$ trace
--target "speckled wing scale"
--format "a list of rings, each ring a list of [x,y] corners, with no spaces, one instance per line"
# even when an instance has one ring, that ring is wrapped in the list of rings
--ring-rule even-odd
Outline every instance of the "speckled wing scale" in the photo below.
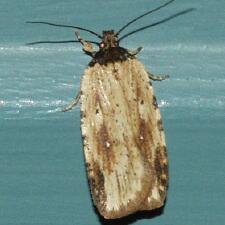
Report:
[[[89,181],[94,203],[98,209],[101,215],[108,219],[119,218],[141,210],[151,210],[163,206],[166,196],[168,181],[166,146],[162,122],[159,110],[148,75],[142,63],[133,57],[128,57],[122,60],[113,60],[111,56],[106,63],[101,64],[96,61],[91,66],[87,68],[81,82],[81,127]]]

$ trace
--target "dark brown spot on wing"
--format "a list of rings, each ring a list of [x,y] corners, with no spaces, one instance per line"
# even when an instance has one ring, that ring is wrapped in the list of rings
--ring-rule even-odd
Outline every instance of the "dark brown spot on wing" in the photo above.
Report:
[[[154,109],[157,109],[158,107],[157,101],[155,96],[153,95],[152,103],[154,107]]]
[[[97,142],[97,150],[100,158],[101,157],[102,157],[104,169],[108,171],[107,172],[111,173],[113,170],[113,166],[115,162],[115,156],[113,150],[113,141],[112,141],[106,126],[103,122],[96,136]]]
[[[84,111],[80,111],[81,117],[82,118],[86,118],[86,113]]]
[[[120,80],[120,75],[118,69],[114,67],[113,72],[115,80],[118,80],[116,81]]]
[[[168,166],[167,159],[166,146],[160,146],[156,148],[156,152],[155,163],[154,161],[155,166],[156,174],[159,186],[163,187],[164,191],[161,190],[160,192],[163,196],[164,195],[166,190],[167,190],[168,186]],[[160,188],[159,189],[160,191]]]
[[[94,201],[97,207],[98,206],[100,208],[104,208],[105,206],[106,199],[106,195],[104,187],[104,177],[103,173],[100,169],[98,163],[93,162],[93,167],[92,169],[94,176],[89,176],[89,180],[91,189],[93,196]]]
[[[139,148],[142,152],[146,158],[147,159],[151,159],[152,157],[152,153],[151,144],[153,143],[152,134],[152,130],[151,123],[146,123],[146,121],[140,118],[139,117],[138,123],[139,121],[139,130],[137,140],[137,144]]]
[[[161,131],[163,131],[164,130],[161,118],[160,120],[157,121],[158,130]]]

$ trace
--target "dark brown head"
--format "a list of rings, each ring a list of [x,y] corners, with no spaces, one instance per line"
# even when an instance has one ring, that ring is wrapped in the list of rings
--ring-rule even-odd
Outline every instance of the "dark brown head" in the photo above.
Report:
[[[104,50],[108,50],[109,48],[118,47],[119,45],[117,34],[113,31],[115,30],[111,30],[107,31],[103,31],[102,40],[102,41],[99,45],[100,49]]]

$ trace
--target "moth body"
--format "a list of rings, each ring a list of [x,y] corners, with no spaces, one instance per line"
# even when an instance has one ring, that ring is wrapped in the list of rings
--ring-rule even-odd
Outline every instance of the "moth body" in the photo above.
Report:
[[[131,31],[119,37],[120,34],[130,25],[140,19],[171,4],[174,0],[168,0],[167,2],[131,20],[116,32],[112,30],[104,31],[101,35],[89,29],[77,26],[58,24],[40,21],[28,21],[28,23],[44,24],[59,27],[71,28],[81,30],[92,34],[101,39],[101,42],[89,41],[85,41],[76,30],[77,40],[57,41],[38,41],[29,43],[30,45],[48,43],[61,43],[80,42],[83,46],[83,51],[92,58],[82,78],[80,91],[76,97],[63,111],[67,111],[73,108],[80,100],[81,106],[81,128],[83,140],[84,152],[87,168],[87,173],[94,204],[104,218],[111,219],[123,217],[135,212],[143,210],[152,210],[163,206],[165,201],[168,185],[168,163],[164,131],[161,117],[156,98],[153,91],[151,80],[164,80],[169,76],[155,76],[146,70],[144,66],[136,57],[142,48],[140,47],[133,51],[131,51],[120,46],[120,41],[135,33],[166,22],[176,17],[190,12],[195,9],[189,8],[158,21]],[[96,52],[91,44],[97,44],[99,48]]]
[[[165,139],[160,114],[148,75],[142,63],[133,56],[127,57],[130,54],[127,52],[126,60],[123,55],[121,59],[115,60],[101,59],[100,63],[95,59],[85,71],[81,84],[81,94],[80,98],[81,108],[81,126],[88,177],[94,203],[98,209],[101,215],[108,219],[119,218],[140,210],[150,210],[161,207],[164,203],[168,182],[166,147]]]
[[[101,35],[89,29],[78,26],[66,25],[40,21],[28,21],[28,23],[37,24],[44,24],[52,26],[71,28],[87,32],[102,40],[101,42],[91,41],[85,41],[76,30],[77,40],[57,41],[38,41],[29,43],[29,45],[48,43],[63,43],[80,42],[83,46],[83,51],[92,58],[82,78],[80,91],[74,99],[63,111],[67,111],[73,108],[80,100],[81,108],[81,128],[83,140],[84,152],[87,168],[87,173],[91,190],[93,201],[99,212],[104,218],[111,219],[123,217],[135,212],[145,210],[152,210],[163,206],[165,201],[168,187],[168,163],[164,131],[161,117],[156,98],[153,91],[151,80],[156,80],[161,81],[169,77],[167,76],[156,76],[147,71],[144,66],[135,56],[143,49],[140,47],[135,50],[131,51],[120,46],[120,41],[133,34],[166,22],[171,20],[177,17],[188,13],[194,10],[194,8],[190,8],[176,13],[170,16],[148,25],[140,27],[119,37],[120,34],[130,25],[138,20],[171,4],[174,0],[169,0],[163,4],[142,14],[131,20],[123,26],[116,32],[113,30],[104,31]],[[95,51],[92,44],[98,45],[99,49]]]

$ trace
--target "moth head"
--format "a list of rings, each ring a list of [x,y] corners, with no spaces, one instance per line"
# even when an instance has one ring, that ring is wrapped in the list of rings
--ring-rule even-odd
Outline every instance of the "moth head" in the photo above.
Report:
[[[119,45],[117,34],[113,31],[115,30],[110,30],[108,31],[103,31],[102,38],[102,40],[100,44],[99,45],[100,49],[106,50],[107,49],[115,47],[118,47]]]
[[[158,22],[154,22],[146,26],[143,26],[139,28],[129,32],[121,36],[120,35],[126,28],[138,20],[150,14],[159,10],[164,7],[168,6],[170,4],[176,0],[168,0],[168,1],[161,5],[146,12],[135,18],[131,20],[123,26],[116,32],[114,32],[114,30],[103,31],[103,34],[101,35],[89,29],[78,26],[67,25],[61,24],[57,24],[48,22],[38,21],[27,21],[27,23],[38,24],[44,24],[53,26],[58,27],[62,27],[71,28],[84,31],[89,33],[98,37],[101,41],[100,43],[95,41],[85,41],[87,42],[95,44],[99,46],[101,51],[102,50],[106,50],[110,48],[118,47],[119,46],[119,42],[127,37],[136,33],[157,25],[162,24],[175,18],[190,12],[194,10],[194,8],[189,8],[185,10],[181,11],[163,19],[159,20]],[[78,37],[78,40],[56,41],[39,41],[28,43],[28,45],[40,44],[47,43],[64,43],[79,42],[84,43],[82,38]]]

